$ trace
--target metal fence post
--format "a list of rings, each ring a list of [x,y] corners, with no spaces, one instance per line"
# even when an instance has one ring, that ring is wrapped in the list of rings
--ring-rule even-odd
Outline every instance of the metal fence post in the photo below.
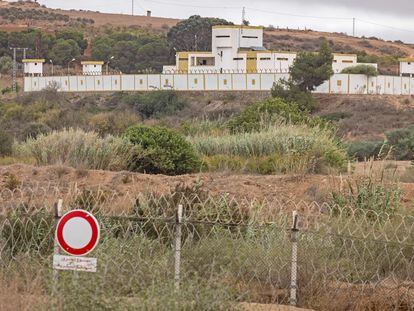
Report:
[[[182,227],[182,223],[183,205],[179,204],[178,207],[176,222],[175,239],[175,288],[178,290],[180,286],[180,279],[181,257]]]
[[[297,305],[297,256],[298,248],[297,244],[299,235],[298,222],[298,215],[297,211],[293,211],[293,221],[291,231],[292,252],[291,265],[291,273],[290,296],[290,305],[295,306]]]
[[[57,225],[62,215],[62,211],[63,201],[62,199],[59,199],[57,203],[54,207],[55,220],[54,225],[53,237],[54,241],[54,248],[53,255],[59,255],[60,253],[60,248],[57,242],[55,235]],[[57,290],[58,284],[58,270],[54,269],[53,270],[53,285],[52,291],[53,289],[53,295],[55,295]]]

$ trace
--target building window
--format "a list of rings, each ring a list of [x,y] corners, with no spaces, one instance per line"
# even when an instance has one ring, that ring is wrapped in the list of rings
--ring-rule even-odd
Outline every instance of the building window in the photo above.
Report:
[[[337,86],[341,87],[342,85],[342,80],[337,80]]]
[[[260,58],[260,60],[271,60],[271,58],[269,57],[264,57]]]
[[[195,66],[195,57],[191,57],[191,66]]]
[[[257,60],[257,57],[248,57],[247,60]]]
[[[277,60],[282,61],[288,61],[288,58],[284,58],[280,57],[278,58],[277,59]]]
[[[238,58],[233,58],[233,60],[237,61],[242,60],[245,58],[236,57]]]
[[[333,60],[334,63],[337,63],[337,60]]]
[[[139,81],[140,86],[141,85],[143,84],[143,80],[141,78]]]
[[[188,58],[179,58],[179,61],[188,61]]]
[[[224,79],[223,82],[224,85],[227,85],[227,79]]]
[[[252,85],[255,85],[256,83],[255,79],[252,79]]]
[[[354,63],[354,61],[350,60],[343,60],[342,63]]]
[[[411,62],[408,62],[408,65],[411,65]]]
[[[35,66],[37,66],[37,63],[35,63]]]
[[[242,36],[242,38],[254,39],[258,39],[258,37],[256,36]]]
[[[216,38],[230,38],[230,35],[217,35]]]
[[[194,84],[198,84],[198,79],[196,77],[194,80]]]

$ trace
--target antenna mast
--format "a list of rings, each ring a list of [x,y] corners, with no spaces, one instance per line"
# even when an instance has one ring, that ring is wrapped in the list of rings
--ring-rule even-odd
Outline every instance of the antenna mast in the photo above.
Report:
[[[132,8],[131,15],[134,16],[134,0],[130,0],[132,1]]]
[[[242,23],[241,23],[243,26],[246,19],[246,9],[247,8],[243,7],[242,12]]]

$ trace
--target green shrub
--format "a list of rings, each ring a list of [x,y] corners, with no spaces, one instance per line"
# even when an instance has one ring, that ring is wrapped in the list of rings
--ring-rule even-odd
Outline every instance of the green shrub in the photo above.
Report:
[[[276,98],[280,98],[287,102],[296,104],[298,108],[302,111],[312,111],[315,106],[315,100],[312,95],[310,91],[304,91],[290,81],[280,80],[274,84],[271,90],[271,95]]]
[[[15,146],[15,153],[19,156],[34,157],[38,165],[48,165],[55,164],[68,165],[76,168],[93,169],[120,170],[128,169],[129,164],[133,156],[139,154],[138,148],[124,139],[111,136],[100,138],[98,134],[93,132],[85,132],[81,130],[68,129],[59,132],[55,131],[48,134],[41,134],[36,138],[31,138],[24,142]]]
[[[358,178],[350,179],[346,180],[345,190],[332,192],[332,205],[340,211],[346,211],[349,209],[357,213],[359,212],[364,216],[374,221],[378,219],[388,219],[389,216],[394,214],[400,208],[400,198],[401,192],[397,184],[389,183],[385,182],[385,180],[376,180],[371,175]]]
[[[177,112],[182,110],[187,106],[187,102],[179,96],[177,92],[170,90],[162,90],[158,91],[133,94],[121,93],[113,95],[110,101],[116,103],[123,102],[131,106],[144,118],[158,118],[164,116],[172,115]]]
[[[0,156],[6,156],[11,154],[12,152],[12,150],[13,138],[8,134],[2,130],[0,130]]]
[[[343,69],[341,73],[346,74],[360,74],[370,76],[378,76],[378,70],[374,67],[370,65],[366,65],[363,64],[351,67],[350,67]]]
[[[237,156],[247,159],[258,157],[268,157],[267,161],[272,169],[259,169],[262,171],[281,171],[301,173],[310,172],[320,172],[327,167],[338,168],[340,169],[344,167],[347,158],[346,153],[338,144],[335,137],[331,131],[315,126],[299,125],[280,123],[258,132],[249,133],[227,134],[218,137],[204,136],[190,138],[196,148],[201,154],[209,157],[218,155]],[[283,164],[283,168],[278,167],[278,163],[283,163],[283,159],[291,159],[290,165]]]
[[[389,146],[392,146],[393,153],[397,160],[412,160],[414,157],[414,125],[411,125],[410,127],[397,129],[392,131],[386,132],[386,136],[387,140]]]
[[[377,159],[382,158],[382,156],[386,155],[389,150],[389,148],[384,141],[357,141],[353,142],[349,142],[347,145],[348,155],[352,158],[362,161],[371,158]]]
[[[287,102],[279,98],[270,98],[249,107],[237,116],[234,117],[229,120],[228,125],[229,130],[233,133],[250,132],[257,131],[281,120],[293,124],[304,124],[315,125],[317,124],[324,125],[326,122],[319,118],[313,118],[302,112],[296,104]]]
[[[156,174],[160,174],[173,175],[189,173],[193,172],[200,168],[200,161],[198,156],[191,144],[182,136],[173,130],[161,127],[135,126],[130,128],[125,132],[124,137],[134,144],[139,146],[145,151],[145,156],[134,158],[131,164],[131,169],[135,171]]]

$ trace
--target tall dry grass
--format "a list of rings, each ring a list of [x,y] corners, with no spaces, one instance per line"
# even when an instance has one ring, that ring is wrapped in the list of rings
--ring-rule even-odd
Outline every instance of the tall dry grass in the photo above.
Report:
[[[55,164],[72,166],[76,168],[89,169],[124,170],[128,168],[131,159],[138,151],[134,145],[121,138],[108,135],[102,139],[96,132],[88,132],[78,129],[68,129],[61,131],[55,131],[51,133],[39,135],[37,138],[30,139],[14,146],[14,154],[18,157],[33,157],[38,165],[50,165]]]
[[[345,150],[340,146],[332,132],[326,129],[316,126],[312,127],[305,125],[296,125],[280,122],[267,127],[258,132],[232,134],[225,132],[220,135],[213,136],[202,135],[189,138],[199,152],[203,155],[209,157],[215,157],[219,155],[229,158],[240,157],[250,162],[249,159],[254,159],[257,164],[262,160],[269,163],[273,167],[273,171],[281,171],[287,173],[295,173],[320,172],[324,167],[342,169],[346,162],[347,156]],[[288,165],[285,160],[289,160]]]

